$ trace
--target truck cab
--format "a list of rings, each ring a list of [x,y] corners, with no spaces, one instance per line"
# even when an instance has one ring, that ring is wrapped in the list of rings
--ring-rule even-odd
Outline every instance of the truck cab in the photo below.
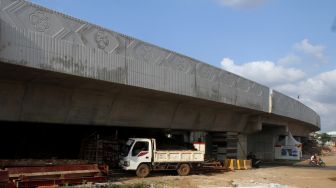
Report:
[[[125,170],[136,170],[141,163],[149,164],[152,162],[153,152],[153,145],[151,139],[141,138],[130,138],[122,148],[121,157],[121,159],[119,163],[121,167]]]

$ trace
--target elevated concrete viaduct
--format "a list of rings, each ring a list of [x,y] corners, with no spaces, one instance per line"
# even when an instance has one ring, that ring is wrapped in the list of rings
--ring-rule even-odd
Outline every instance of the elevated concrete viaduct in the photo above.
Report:
[[[320,129],[320,119],[317,113],[298,101],[255,82],[188,57],[104,28],[68,16],[22,0],[0,0],[0,122],[28,122],[62,124],[155,128],[171,130],[180,130],[214,132],[234,132],[244,136],[260,132],[265,125],[279,130],[278,134],[286,135],[290,130],[294,136],[306,137],[309,133]]]

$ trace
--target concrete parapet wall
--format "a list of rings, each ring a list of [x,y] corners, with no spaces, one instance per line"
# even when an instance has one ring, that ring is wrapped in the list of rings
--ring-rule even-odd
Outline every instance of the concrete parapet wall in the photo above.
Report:
[[[310,108],[298,101],[279,92],[273,90],[271,97],[272,101],[272,105],[271,106],[272,110],[271,112],[275,114],[295,119],[314,125],[320,128],[320,118],[318,114]]]

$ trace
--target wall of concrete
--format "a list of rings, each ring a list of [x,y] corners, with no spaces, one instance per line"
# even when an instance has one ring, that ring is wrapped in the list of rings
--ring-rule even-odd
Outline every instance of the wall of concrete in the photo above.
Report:
[[[33,81],[19,80],[14,76],[7,74],[17,74],[21,77],[26,76],[15,71],[7,73],[3,68],[1,85],[5,90],[0,91],[0,100],[4,105],[0,107],[0,120],[49,122],[83,124],[158,127],[168,128],[244,132],[252,132],[260,130],[261,120],[256,120],[267,113],[271,114],[268,118],[276,118],[284,120],[288,124],[310,131],[320,129],[320,117],[313,111],[299,102],[275,91],[269,100],[269,88],[239,76],[188,57],[106,29],[21,0],[2,0],[0,4],[0,66],[9,67],[15,65],[22,67],[26,75],[42,74],[35,77]],[[74,84],[76,76],[84,78],[78,83],[86,85],[96,83],[88,88],[81,88]],[[171,96],[172,100],[168,102],[158,97],[152,97],[158,95]],[[127,92],[133,92],[137,96],[127,97],[131,95]],[[101,87],[114,88],[109,90]]]
[[[212,103],[203,100],[174,95],[167,93],[161,93],[141,88],[137,88],[77,77],[52,72],[40,71],[33,71],[30,69],[12,65],[0,64],[0,120],[11,121],[19,121],[53,123],[67,124],[100,125],[159,128],[170,129],[200,130],[217,131],[232,131],[243,132],[250,113],[245,109],[236,108],[232,106],[224,106],[217,103]]]
[[[248,145],[247,138],[248,136],[245,134],[239,134],[238,136],[237,153],[237,158],[240,159],[246,159],[248,154],[248,150],[247,145]]]
[[[320,124],[320,118],[318,114],[310,108],[298,101],[281,93],[277,91],[273,90],[271,97],[272,101],[271,102],[271,108],[272,106],[271,112],[275,114],[300,120],[316,126],[318,127],[322,126]]]
[[[257,157],[257,158],[265,160],[270,161],[274,160],[274,147],[278,140],[278,136],[281,135],[287,135],[289,130],[287,126],[283,126],[271,124],[263,124],[262,126],[262,130],[253,134],[251,134],[247,135],[247,151],[249,152],[253,152]]]
[[[24,1],[10,0],[3,0],[0,5],[1,25],[1,43],[0,58],[8,62],[20,65],[70,74],[134,86],[200,98],[244,107],[264,112],[268,112],[268,102],[269,89],[262,85],[188,57],[124,35],[56,12]]]
[[[247,148],[248,152],[253,152],[259,160],[260,159],[268,161],[272,161],[274,158],[274,137],[272,134],[260,133],[256,133],[258,134],[249,135],[247,141]]]

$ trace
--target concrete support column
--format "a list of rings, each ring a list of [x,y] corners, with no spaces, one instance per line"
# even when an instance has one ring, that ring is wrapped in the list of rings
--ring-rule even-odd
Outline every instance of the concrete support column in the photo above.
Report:
[[[247,135],[243,134],[239,134],[238,136],[237,151],[237,158],[240,159],[246,159],[247,153]]]
[[[193,142],[205,142],[205,140],[207,133],[202,131],[191,131],[190,134],[190,140],[191,144]]]

